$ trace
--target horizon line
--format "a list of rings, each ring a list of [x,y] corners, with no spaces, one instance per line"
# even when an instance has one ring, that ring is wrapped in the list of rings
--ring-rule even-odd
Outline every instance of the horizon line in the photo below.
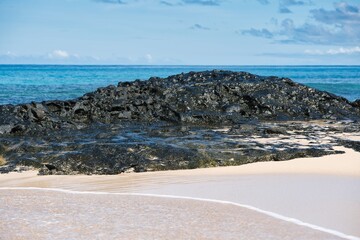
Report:
[[[58,64],[54,63],[50,64],[34,63],[0,63],[0,66],[117,66],[140,67],[157,67],[155,66],[162,67],[210,67],[214,66],[229,67],[334,67],[338,66],[339,67],[360,67],[360,64],[303,64],[288,64],[284,65],[280,64],[275,65],[273,64],[238,64],[240,65],[234,64]]]

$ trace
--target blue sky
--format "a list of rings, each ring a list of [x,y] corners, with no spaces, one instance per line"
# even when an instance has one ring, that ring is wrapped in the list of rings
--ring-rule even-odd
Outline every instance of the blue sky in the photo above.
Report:
[[[360,64],[360,0],[337,1],[327,0],[115,0],[0,0],[0,63],[67,64],[158,64],[237,65]]]

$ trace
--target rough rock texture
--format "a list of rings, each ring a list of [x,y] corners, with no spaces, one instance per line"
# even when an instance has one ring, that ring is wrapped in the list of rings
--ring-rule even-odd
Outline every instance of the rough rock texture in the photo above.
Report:
[[[287,78],[263,77],[242,72],[218,71],[206,71],[175,75],[167,78],[151,78],[147,81],[121,82],[116,86],[101,88],[78,99],[66,101],[49,101],[17,105],[0,105],[0,157],[6,160],[7,166],[0,166],[0,173],[13,170],[20,165],[42,168],[41,174],[72,174],[76,173],[97,174],[114,174],[130,171],[144,171],[234,165],[258,161],[274,161],[291,159],[296,157],[317,156],[335,153],[331,145],[324,145],[315,141],[306,148],[293,144],[264,144],[250,140],[255,136],[267,138],[274,135],[288,136],[292,132],[306,132],[305,137],[312,140],[314,134],[321,138],[316,126],[308,128],[301,124],[278,124],[274,121],[323,119],[338,120],[351,120],[346,123],[350,131],[359,131],[359,125],[353,122],[360,119],[360,105],[359,100],[352,102],[329,93],[316,90],[294,82]],[[340,132],[338,128],[333,129],[321,128],[326,132]],[[228,126],[227,131],[222,131],[220,126]]]
[[[159,121],[187,124],[235,124],[252,119],[263,120],[298,120],[321,119],[359,119],[360,115],[359,100],[352,103],[345,99],[326,92],[319,91],[294,82],[287,78],[269,77],[263,77],[243,72],[217,71],[207,71],[205,72],[193,72],[171,76],[167,78],[151,78],[147,81],[121,82],[116,86],[101,88],[78,99],[67,101],[47,101],[40,103],[33,103],[14,106],[10,105],[0,106],[0,134],[7,133],[20,133],[30,131],[37,132],[42,129],[79,128],[94,122],[115,123],[126,120],[134,120],[150,122]]]

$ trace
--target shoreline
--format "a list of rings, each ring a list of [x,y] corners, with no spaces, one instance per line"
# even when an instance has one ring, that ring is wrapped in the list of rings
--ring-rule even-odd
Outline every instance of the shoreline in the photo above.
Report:
[[[35,171],[29,172],[0,175],[0,188],[19,187],[31,188],[31,187],[62,189],[63,191],[86,192],[117,194],[160,195],[229,202],[237,204],[247,205],[270,212],[296,219],[303,222],[329,229],[349,235],[360,237],[360,232],[357,227],[360,223],[355,219],[360,219],[360,153],[348,148],[339,147],[339,150],[345,150],[345,154],[330,155],[314,158],[304,158],[278,162],[260,162],[237,166],[193,169],[194,170],[182,170],[124,174],[116,175],[75,175],[65,176],[57,175],[37,176]],[[18,195],[15,191],[11,193],[14,197]]]
[[[98,192],[88,192],[65,190],[61,189],[35,188],[28,187],[28,188],[20,188],[0,188],[0,191],[6,190],[10,191],[14,190],[27,191],[27,190],[34,191],[47,191],[56,193],[88,195],[105,195],[137,197],[146,198],[152,198],[172,200],[172,199],[179,200],[192,201],[208,203],[212,203],[219,204],[224,206],[228,205],[242,208],[243,209],[250,210],[257,214],[259,213],[265,216],[264,218],[270,217],[274,219],[293,224],[298,226],[307,228],[312,230],[305,231],[302,233],[302,237],[306,236],[313,230],[315,230],[315,233],[311,233],[319,239],[322,239],[323,235],[325,235],[324,239],[333,239],[334,236],[343,239],[355,240],[359,240],[360,238],[354,236],[348,235],[338,231],[330,229],[307,223],[297,219],[287,217],[276,213],[263,210],[249,205],[239,204],[234,202],[217,200],[211,199],[197,198],[180,196],[168,195],[151,194],[133,193],[120,193]],[[326,236],[327,233],[330,236]]]
[[[16,229],[20,225],[29,232],[9,231],[3,231],[5,237],[26,237],[61,239],[68,237],[76,238],[103,237],[114,239],[122,238],[141,239],[147,238],[166,239],[172,238],[183,239],[236,239],[240,236],[246,239],[310,239],[341,239],[358,240],[359,238],[329,229],[324,228],[246,205],[242,205],[226,201],[221,201],[206,199],[148,194],[120,194],[113,193],[61,191],[57,190],[51,192],[44,189],[34,189],[30,191],[18,189],[0,189],[0,196],[7,201],[11,198],[10,204],[21,203],[17,208],[19,213],[14,216],[7,208],[1,212],[8,217],[10,212],[12,219],[17,222],[11,223],[4,221],[0,224],[0,230]],[[119,206],[126,207],[126,214],[118,217]],[[25,198],[38,199],[36,202],[28,204]],[[65,208],[57,203],[64,201],[69,205]],[[51,217],[54,212],[57,216],[56,221]],[[60,227],[61,236],[55,234]],[[10,193],[16,190],[16,195]],[[92,213],[91,219],[87,216]],[[78,206],[79,201],[82,205]],[[49,224],[52,228],[48,229]]]

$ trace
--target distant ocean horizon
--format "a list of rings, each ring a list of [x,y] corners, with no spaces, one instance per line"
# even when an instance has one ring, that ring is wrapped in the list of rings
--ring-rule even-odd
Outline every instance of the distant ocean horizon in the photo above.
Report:
[[[117,85],[118,82],[127,81],[132,81],[136,79],[145,80],[153,76],[162,77],[192,71],[200,71],[217,69],[220,70],[243,71],[263,76],[271,76],[286,77],[298,82],[314,88],[332,93],[347,98],[350,102],[360,98],[360,65],[340,65],[336,66],[332,65],[302,65],[296,66],[290,65],[286,66],[254,65],[237,66],[221,65],[164,65],[61,65],[0,65],[0,104],[16,104],[32,102],[33,101],[38,102],[46,100],[64,100],[77,98],[88,92],[94,91],[99,87],[104,87],[110,85]]]

